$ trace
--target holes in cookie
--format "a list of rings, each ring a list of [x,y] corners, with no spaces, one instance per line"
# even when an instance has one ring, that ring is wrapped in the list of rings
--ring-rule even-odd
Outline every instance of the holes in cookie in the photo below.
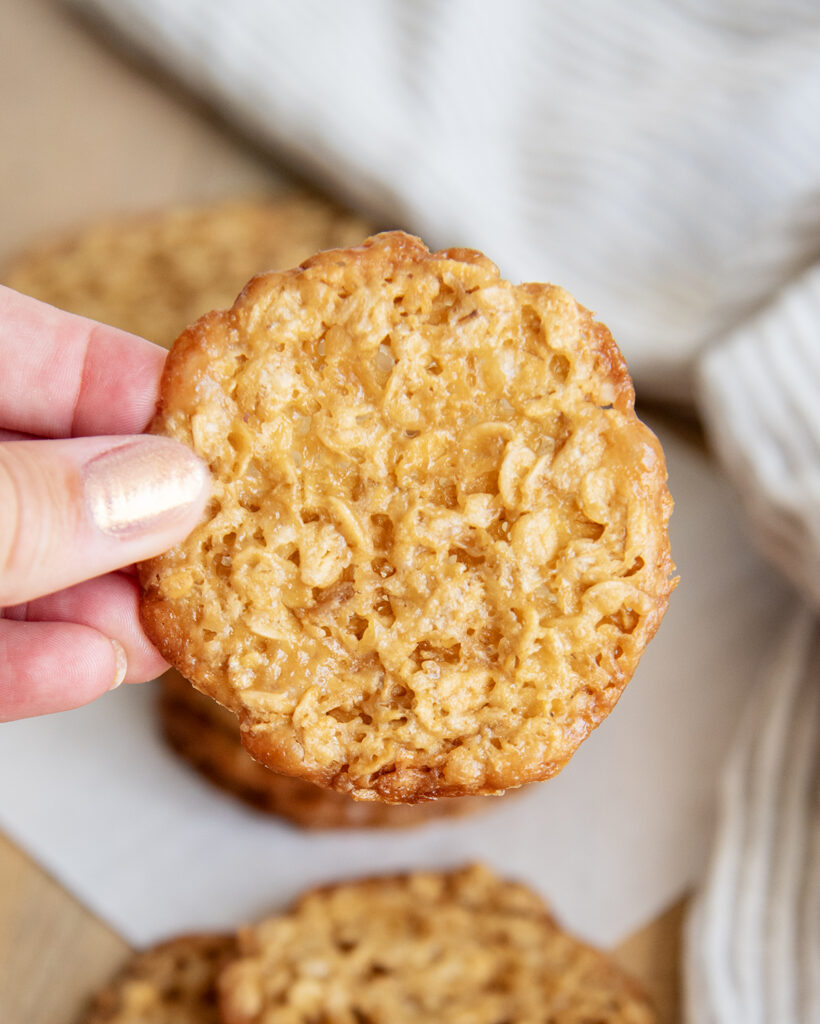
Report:
[[[357,474],[354,478],[352,483],[350,492],[352,501],[357,502],[363,498],[366,492],[366,486],[361,477]]]
[[[523,305],[521,312],[521,324],[523,331],[540,339],[542,332],[542,322],[540,317],[534,308],[529,305]]]
[[[383,626],[391,626],[395,621],[395,614],[389,596],[380,588],[376,590],[373,605],[374,611],[379,617]]]
[[[229,432],[227,436],[227,441],[230,447],[236,452],[245,451],[248,446],[248,437],[247,432],[234,429]]]
[[[419,430],[412,430],[408,429],[404,431],[404,437],[411,439],[419,436],[420,432]]]
[[[208,629],[203,629],[202,632],[203,639],[207,642],[213,641],[216,637],[216,632],[212,630]]]
[[[433,503],[448,509],[455,509],[458,504],[458,493],[456,485],[453,480],[438,480],[434,485],[431,492],[430,499]]]
[[[296,567],[300,567],[301,562],[301,558],[299,549],[297,548],[288,557],[288,561],[292,562]]]
[[[448,554],[448,560],[452,559],[468,568],[475,568],[485,564],[485,560],[483,556],[479,555],[474,555],[465,549],[460,547],[454,547],[449,549]]]
[[[638,555],[628,570],[624,573],[624,577],[630,577],[634,575],[644,568],[645,563],[643,557],[639,556]]]
[[[373,543],[376,548],[387,552],[392,547],[394,532],[393,522],[389,516],[381,513],[375,513],[370,515],[370,520],[373,530]]]
[[[492,652],[496,653],[503,636],[502,632],[497,626],[491,625],[487,625],[482,628],[479,634],[479,641]]]
[[[625,607],[612,614],[604,616],[596,623],[596,628],[606,625],[614,626],[620,633],[630,635],[639,623],[639,614],[630,608]]]
[[[233,559],[228,555],[222,555],[217,558],[214,564],[214,568],[217,575],[221,578],[226,579],[230,577],[232,569],[232,565]]]
[[[321,517],[319,513],[311,510],[302,510],[300,513],[301,522],[305,524],[319,521]]]
[[[442,368],[436,359],[433,359],[430,364],[426,367],[426,371],[430,374],[436,376],[440,375],[442,372]]]
[[[312,601],[315,609],[326,611],[331,610],[334,606],[338,607],[350,600],[354,592],[352,580],[341,578],[336,582],[327,588],[315,587],[311,589]]]
[[[461,658],[461,644],[456,644],[448,648],[434,646],[427,641],[422,641],[415,648],[409,658],[420,668],[425,661],[434,661],[441,664],[457,664]]]
[[[348,620],[346,630],[358,640],[362,639],[369,625],[368,620],[354,613]]]
[[[487,531],[494,540],[500,540],[507,541],[509,538],[509,533],[511,524],[506,509],[502,509],[497,518],[488,526]]]
[[[554,353],[551,357],[548,364],[548,368],[551,375],[559,384],[564,384],[569,376],[570,368],[570,362],[566,357],[558,353]]]
[[[605,526],[589,519],[580,512],[576,516],[576,520],[575,535],[586,539],[590,539],[596,541],[601,537],[605,530]]]
[[[359,713],[357,709],[353,708],[344,708],[341,706],[328,710],[327,715],[343,725],[359,719]]]

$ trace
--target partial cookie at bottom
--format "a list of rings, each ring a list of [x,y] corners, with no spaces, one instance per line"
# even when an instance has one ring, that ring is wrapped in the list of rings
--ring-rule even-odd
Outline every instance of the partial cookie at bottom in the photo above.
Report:
[[[472,1024],[593,1024],[654,1024],[657,1016],[640,988],[609,957],[571,937],[557,925],[538,896],[523,886],[500,880],[484,867],[475,866],[449,872],[425,872],[353,882],[316,890],[302,897],[290,911],[240,931],[238,958],[224,970],[219,980],[220,1006],[225,1024],[310,1024],[405,1024],[468,1021]]]
[[[235,954],[237,942],[232,935],[203,934],[183,936],[137,954],[128,962],[118,976],[95,996],[78,1024],[220,1024],[221,1020],[217,1007],[215,986],[218,973]]]

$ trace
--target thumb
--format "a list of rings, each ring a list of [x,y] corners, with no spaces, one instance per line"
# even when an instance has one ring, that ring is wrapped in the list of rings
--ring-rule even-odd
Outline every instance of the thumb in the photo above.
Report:
[[[14,441],[0,444],[0,607],[22,603],[154,555],[183,540],[200,519],[209,491],[208,469],[193,452],[172,439],[146,435],[34,441]]]

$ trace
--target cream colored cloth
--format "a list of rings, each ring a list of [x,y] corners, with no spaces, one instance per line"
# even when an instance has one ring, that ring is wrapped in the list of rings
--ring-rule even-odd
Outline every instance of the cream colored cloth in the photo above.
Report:
[[[212,102],[258,140],[387,225],[408,227],[436,247],[463,244],[484,248],[512,279],[556,280],[605,318],[626,355],[640,395],[692,401],[696,393],[717,449],[740,494],[758,544],[813,602],[820,602],[820,271],[804,272],[820,259],[820,6],[812,0],[639,0],[621,5],[598,0],[507,0],[504,4],[463,0],[299,0],[236,0],[74,0],[83,9],[97,14]],[[689,928],[686,954],[690,1021],[705,1024],[758,1021],[806,1024],[820,1020],[816,787],[817,655],[811,656],[812,613],[795,612],[795,634],[770,640],[784,654],[750,696],[750,710],[727,761],[714,859]]]
[[[74,0],[84,10],[98,13],[253,136],[385,225],[410,227],[433,246],[466,245],[484,249],[514,280],[554,280],[605,319],[623,349],[642,394],[690,399],[694,354],[771,300],[801,269],[820,258],[820,9],[815,0],[534,0],[347,0],[234,0]]]
[[[687,1019],[698,1024],[784,1024],[820,1021],[820,802],[818,798],[820,767],[820,690],[817,667],[820,662],[820,628],[812,612],[796,606],[792,626],[779,641],[759,686],[752,693],[721,780],[718,828],[709,870],[690,911],[686,941],[686,985]]]

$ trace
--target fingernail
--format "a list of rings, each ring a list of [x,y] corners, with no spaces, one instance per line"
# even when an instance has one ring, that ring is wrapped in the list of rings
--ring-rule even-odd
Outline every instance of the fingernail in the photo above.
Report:
[[[183,445],[168,438],[147,436],[98,455],[84,467],[85,498],[91,517],[102,532],[118,537],[125,537],[172,524],[199,498],[208,480],[208,470],[198,457]]]
[[[112,690],[118,687],[124,680],[127,670],[127,659],[124,647],[116,640],[110,638],[110,643],[114,649],[116,660],[115,677],[113,682],[109,689]]]

